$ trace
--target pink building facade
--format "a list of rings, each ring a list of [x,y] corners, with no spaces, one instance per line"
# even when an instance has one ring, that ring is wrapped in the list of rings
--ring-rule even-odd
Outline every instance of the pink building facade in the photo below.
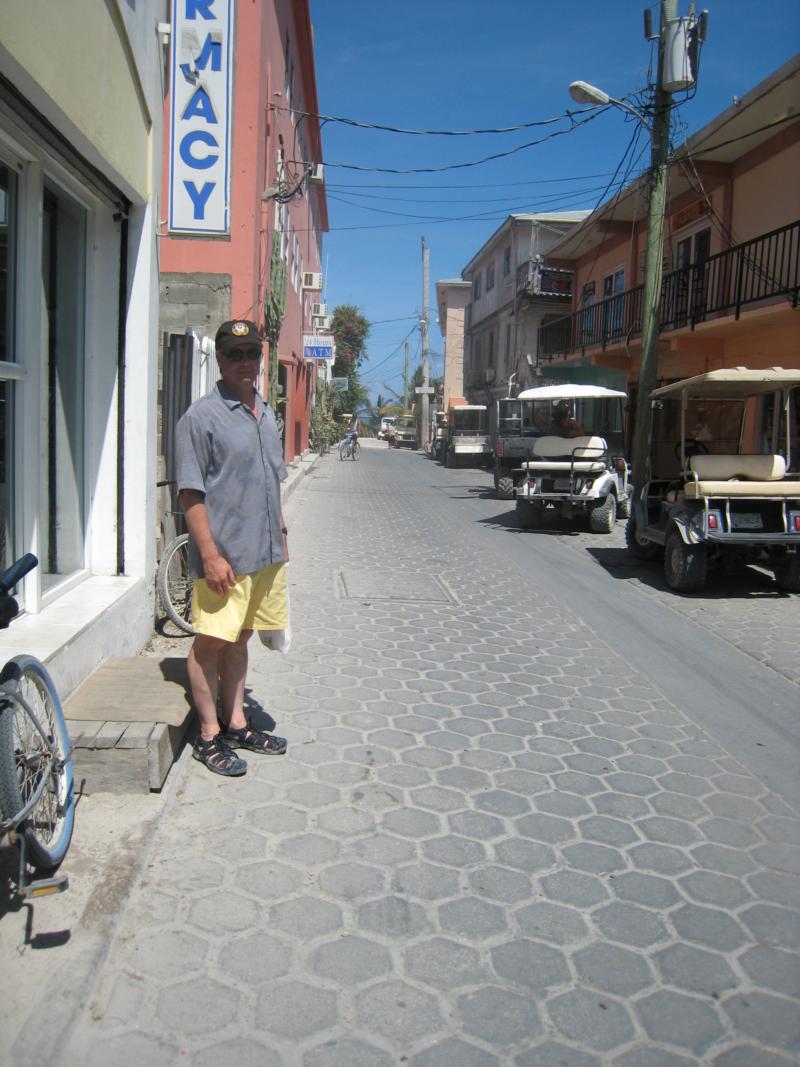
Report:
[[[192,83],[202,91],[205,76],[213,80],[215,63],[224,65],[226,34],[229,30],[230,80],[226,97],[230,154],[227,232],[216,234],[182,232],[174,225],[170,165],[182,154],[170,97],[165,100],[164,174],[162,196],[160,325],[163,341],[162,406],[162,440],[169,440],[168,425],[190,398],[185,387],[180,401],[167,404],[166,395],[174,380],[169,359],[186,351],[185,338],[190,338],[195,349],[194,368],[205,363],[201,386],[192,385],[192,396],[203,392],[216,380],[210,342],[221,320],[242,317],[256,322],[271,341],[272,374],[265,359],[263,390],[284,423],[284,453],[289,462],[308,449],[310,412],[315,390],[317,366],[303,359],[303,334],[313,332],[312,313],[320,312],[322,237],[327,228],[327,207],[321,173],[322,158],[312,30],[308,0],[174,0],[189,27],[179,40],[173,25],[172,64],[180,78],[181,63],[190,55]],[[207,101],[192,105],[196,113],[205,110],[210,132],[186,153],[198,165],[198,189],[208,172],[208,158],[217,154],[215,139],[222,136],[223,115]],[[219,23],[222,27],[222,59],[204,44]],[[186,41],[196,40],[195,52],[187,51]]]

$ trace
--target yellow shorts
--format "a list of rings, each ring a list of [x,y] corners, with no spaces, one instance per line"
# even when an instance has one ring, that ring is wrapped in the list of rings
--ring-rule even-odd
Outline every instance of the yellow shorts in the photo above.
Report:
[[[259,571],[238,578],[234,586],[223,596],[211,591],[204,579],[197,579],[193,585],[191,620],[194,632],[234,642],[238,639],[242,630],[282,630],[288,628],[288,601],[285,562],[266,566]]]

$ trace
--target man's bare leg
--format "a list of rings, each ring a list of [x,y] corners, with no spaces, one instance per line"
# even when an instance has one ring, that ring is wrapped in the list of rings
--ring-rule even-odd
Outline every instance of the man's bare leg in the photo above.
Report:
[[[195,638],[187,660],[187,668],[194,706],[198,716],[200,736],[203,740],[210,740],[220,732],[217,716],[217,697],[219,689],[220,666],[225,648],[231,646],[230,642],[206,635],[198,634]]]
[[[226,643],[219,657],[219,679],[222,702],[222,722],[233,729],[242,729],[248,725],[244,712],[244,693],[248,662],[247,643],[252,635],[253,630],[243,630],[235,643]]]

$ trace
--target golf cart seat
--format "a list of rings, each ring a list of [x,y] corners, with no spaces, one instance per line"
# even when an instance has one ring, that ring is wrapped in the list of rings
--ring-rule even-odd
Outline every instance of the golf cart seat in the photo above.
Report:
[[[600,436],[583,436],[567,438],[547,434],[535,440],[533,447],[533,459],[522,464],[522,470],[532,470],[562,472],[601,473],[607,466],[607,442]]]
[[[689,458],[689,471],[684,491],[686,499],[714,496],[742,497],[755,496],[787,497],[800,495],[800,480],[786,480],[785,460],[780,454],[720,455],[694,455]]]

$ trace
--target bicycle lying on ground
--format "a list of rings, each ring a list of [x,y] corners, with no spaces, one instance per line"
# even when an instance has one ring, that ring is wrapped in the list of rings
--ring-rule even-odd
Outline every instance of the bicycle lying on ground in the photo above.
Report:
[[[342,441],[339,446],[339,454],[341,461],[349,458],[355,461],[359,461],[360,455],[361,447],[357,439],[353,438],[348,435]]]
[[[18,846],[20,859],[18,889],[23,898],[32,898],[61,892],[69,886],[67,876],[50,874],[64,858],[72,836],[75,805],[71,748],[60,700],[50,675],[39,660],[29,655],[21,655],[8,660],[0,673],[0,848]],[[7,628],[19,612],[18,603],[9,593],[27,573],[38,565],[37,557],[29,553],[13,564],[0,578],[0,628]],[[28,864],[46,876],[29,879]]]

